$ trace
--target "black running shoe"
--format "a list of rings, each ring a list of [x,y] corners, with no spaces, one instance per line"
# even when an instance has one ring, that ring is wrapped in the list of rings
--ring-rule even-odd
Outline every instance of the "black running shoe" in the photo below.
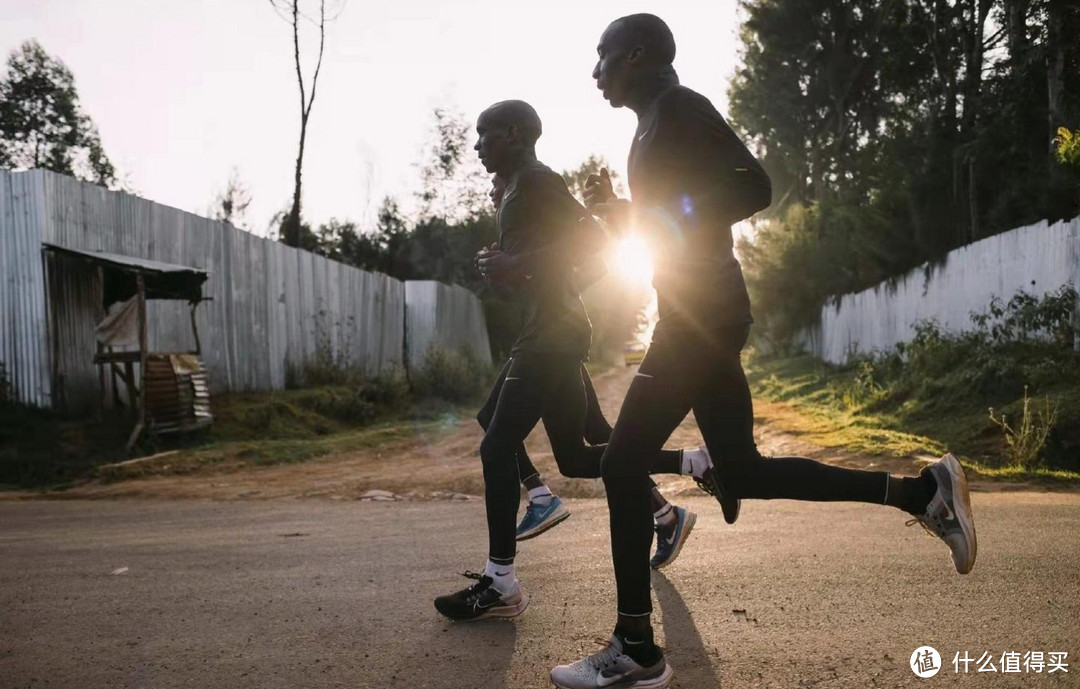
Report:
[[[502,594],[492,586],[493,581],[491,577],[466,571],[462,576],[477,580],[476,584],[455,593],[438,597],[434,601],[435,608],[443,615],[452,620],[459,621],[472,621],[495,617],[510,618],[521,614],[527,608],[529,600],[519,584],[515,583],[515,590],[509,594]]]
[[[707,455],[709,464],[701,477],[692,476],[700,489],[717,499],[721,507],[725,521],[729,524],[734,524],[738,518],[741,507],[741,500],[729,495],[724,489],[718,472],[715,468],[713,460],[706,447],[699,448]]]

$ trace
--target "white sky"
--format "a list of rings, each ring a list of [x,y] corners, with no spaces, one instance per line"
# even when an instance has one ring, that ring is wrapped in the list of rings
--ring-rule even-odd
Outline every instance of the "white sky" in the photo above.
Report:
[[[546,129],[537,149],[541,159],[557,170],[576,166],[591,153],[603,155],[622,173],[634,126],[633,113],[608,107],[590,78],[598,39],[609,20],[631,12],[652,11],[667,20],[679,44],[676,65],[683,83],[705,94],[726,115],[726,89],[738,58],[736,0],[640,2],[550,0],[522,3],[511,0],[348,0],[339,19],[329,27],[325,60],[309,128],[304,167],[305,217],[316,224],[332,217],[370,222],[381,197],[390,193],[408,205],[417,184],[416,166],[429,131],[434,106],[453,105],[472,118],[493,101],[519,97],[535,105]],[[32,37],[73,71],[83,106],[99,127],[106,151],[141,196],[204,215],[234,166],[254,196],[248,222],[261,234],[273,213],[289,204],[299,128],[299,106],[289,27],[264,0],[5,0],[0,3],[0,48],[5,54]],[[315,44],[308,40],[305,55],[313,61]]]

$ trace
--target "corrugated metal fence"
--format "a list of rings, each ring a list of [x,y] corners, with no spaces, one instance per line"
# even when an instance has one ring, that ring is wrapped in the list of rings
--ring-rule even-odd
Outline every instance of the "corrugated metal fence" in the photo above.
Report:
[[[482,363],[491,364],[491,357],[482,304],[470,291],[462,287],[448,285],[434,281],[407,281],[406,286],[407,316],[406,321],[406,363],[411,368],[422,366],[429,350],[435,344],[453,350],[470,350]]]
[[[211,274],[203,293],[213,299],[198,306],[197,321],[204,359],[215,392],[278,389],[312,365],[350,367],[372,374],[405,364],[406,284],[388,276],[359,270],[234,228],[229,225],[50,172],[0,173],[0,359],[19,401],[46,407],[61,399],[73,413],[91,406],[100,396],[98,372],[93,363],[92,336],[82,331],[102,317],[99,280],[93,271],[64,271],[64,275],[47,276],[41,248],[43,242],[78,250],[103,251],[206,269]],[[429,333],[414,325],[417,339],[448,342],[447,346],[482,342],[488,360],[487,334],[478,298],[465,290],[441,285],[435,292],[454,295],[436,300]],[[179,302],[151,301],[148,310],[148,343],[153,351],[174,351],[192,348],[188,305]],[[433,306],[424,299],[418,308],[428,312]],[[82,313],[96,303],[99,313]]]
[[[803,342],[814,355],[834,363],[843,363],[853,355],[886,351],[914,337],[914,324],[933,318],[947,331],[956,332],[972,328],[970,313],[985,311],[994,296],[1006,301],[1020,289],[1040,297],[1069,283],[1080,291],[1080,218],[1048,225],[1046,221],[990,237],[952,251],[940,265],[926,264],[897,279],[858,293],[845,295],[822,308],[819,326],[804,334]]]

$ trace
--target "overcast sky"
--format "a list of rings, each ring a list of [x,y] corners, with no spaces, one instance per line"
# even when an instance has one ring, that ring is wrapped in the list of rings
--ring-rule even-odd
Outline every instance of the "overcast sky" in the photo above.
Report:
[[[726,114],[726,89],[738,59],[736,0],[639,2],[549,0],[524,4],[510,0],[348,0],[338,20],[329,28],[322,74],[310,123],[304,169],[305,216],[315,224],[333,217],[370,221],[381,197],[388,194],[407,202],[417,187],[416,169],[437,106],[456,106],[472,120],[488,103],[509,98],[526,99],[539,110],[545,130],[537,151],[555,170],[575,166],[592,153],[603,155],[622,172],[634,126],[633,113],[608,107],[590,79],[598,39],[609,20],[631,12],[652,11],[670,23],[679,46],[676,64],[683,83],[705,94]],[[299,108],[289,25],[263,0],[5,0],[0,3],[0,47],[6,52],[33,37],[73,71],[83,107],[98,125],[106,151],[141,196],[204,215],[234,166],[255,197],[249,216],[253,229],[263,233],[271,216],[290,202],[299,123]],[[316,45],[309,39],[304,52],[310,73]]]

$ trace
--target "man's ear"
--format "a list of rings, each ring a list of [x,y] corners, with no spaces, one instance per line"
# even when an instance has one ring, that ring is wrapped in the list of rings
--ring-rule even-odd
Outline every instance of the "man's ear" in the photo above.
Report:
[[[511,143],[516,143],[520,136],[520,130],[516,124],[511,124],[507,126],[507,141]]]
[[[645,50],[643,46],[638,45],[631,50],[627,55],[627,62],[633,65],[640,61],[645,54]]]

